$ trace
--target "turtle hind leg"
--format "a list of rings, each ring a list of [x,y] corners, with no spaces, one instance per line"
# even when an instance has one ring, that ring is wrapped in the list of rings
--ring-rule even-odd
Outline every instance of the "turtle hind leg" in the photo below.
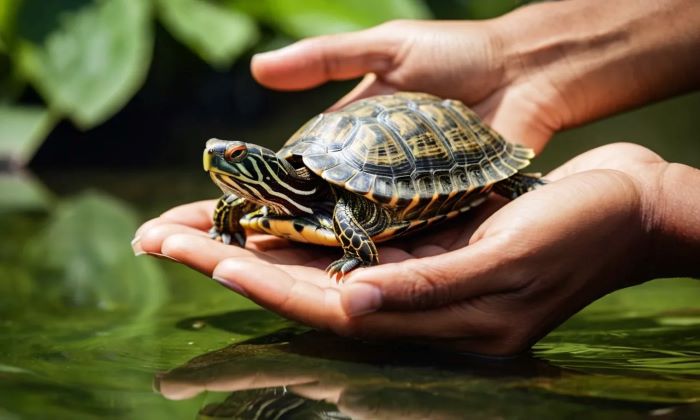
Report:
[[[376,230],[376,222],[378,218],[374,218],[375,223],[365,229],[360,223],[372,215],[374,203],[347,195],[340,195],[334,209],[333,220],[333,230],[344,252],[343,257],[330,264],[326,270],[330,276],[334,277],[339,274],[341,278],[349,272],[359,267],[374,265],[378,263],[378,252],[368,230],[372,231]]]
[[[548,182],[541,178],[539,174],[516,173],[510,177],[494,184],[493,191],[500,195],[510,199],[514,199],[540,186],[544,185]]]

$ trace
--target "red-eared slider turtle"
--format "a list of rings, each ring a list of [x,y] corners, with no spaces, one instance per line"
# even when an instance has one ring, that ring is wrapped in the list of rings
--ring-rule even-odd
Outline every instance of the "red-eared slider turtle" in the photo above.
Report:
[[[234,240],[242,246],[245,242],[244,228],[309,243],[343,247],[344,256],[327,267],[330,276],[343,275],[358,267],[377,264],[379,260],[375,243],[391,239],[453,217],[481,203],[490,190],[513,199],[542,183],[537,176],[519,173],[534,155],[531,149],[509,142],[481,121],[477,115],[457,100],[444,100],[429,94],[403,92],[390,95],[375,96],[351,104],[338,111],[321,114],[311,119],[294,134],[278,153],[251,143],[213,139],[207,142],[203,158],[205,168],[224,194],[217,204],[211,234],[227,244]]]

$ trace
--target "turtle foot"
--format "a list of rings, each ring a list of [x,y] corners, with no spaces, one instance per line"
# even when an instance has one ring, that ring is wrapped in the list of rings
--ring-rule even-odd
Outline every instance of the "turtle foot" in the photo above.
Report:
[[[231,244],[235,240],[237,245],[241,247],[245,246],[246,239],[244,234],[240,232],[228,233],[219,231],[216,227],[212,227],[209,231],[209,237],[213,239],[220,239],[222,243],[227,244]]]
[[[368,265],[364,263],[360,258],[354,257],[344,257],[338,260],[337,260],[332,263],[326,268],[326,272],[328,273],[331,278],[335,278],[338,283],[342,282],[343,277],[348,273],[353,270],[360,267]]]

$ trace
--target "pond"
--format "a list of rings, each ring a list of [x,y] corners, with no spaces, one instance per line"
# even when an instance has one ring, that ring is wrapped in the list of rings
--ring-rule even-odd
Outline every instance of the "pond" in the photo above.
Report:
[[[611,294],[585,309],[539,342],[530,353],[513,359],[487,359],[469,355],[447,354],[397,343],[358,342],[316,332],[285,320],[224,289],[206,277],[167,261],[132,256],[129,242],[138,223],[177,203],[216,196],[216,191],[198,167],[199,157],[194,155],[191,167],[178,172],[60,171],[0,175],[0,419],[31,418],[166,418],[523,418],[700,418],[700,281],[689,279],[658,280]],[[700,106],[700,95],[693,94],[560,135],[538,161],[536,169],[545,170],[587,148],[613,140],[631,140],[648,145],[668,159],[700,166],[696,116]]]

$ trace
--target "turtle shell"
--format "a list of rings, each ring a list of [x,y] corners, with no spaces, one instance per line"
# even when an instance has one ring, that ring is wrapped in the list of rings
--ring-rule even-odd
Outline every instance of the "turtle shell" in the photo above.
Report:
[[[338,111],[321,114],[313,118],[292,135],[278,154],[283,159],[301,158],[309,169],[330,183],[391,208],[413,207],[420,210],[433,203],[450,199],[458,201],[467,194],[485,191],[494,183],[507,178],[528,165],[534,154],[532,150],[509,142],[481,121],[475,113],[457,100],[443,99],[424,93],[401,92],[390,95],[375,96],[352,103]]]

